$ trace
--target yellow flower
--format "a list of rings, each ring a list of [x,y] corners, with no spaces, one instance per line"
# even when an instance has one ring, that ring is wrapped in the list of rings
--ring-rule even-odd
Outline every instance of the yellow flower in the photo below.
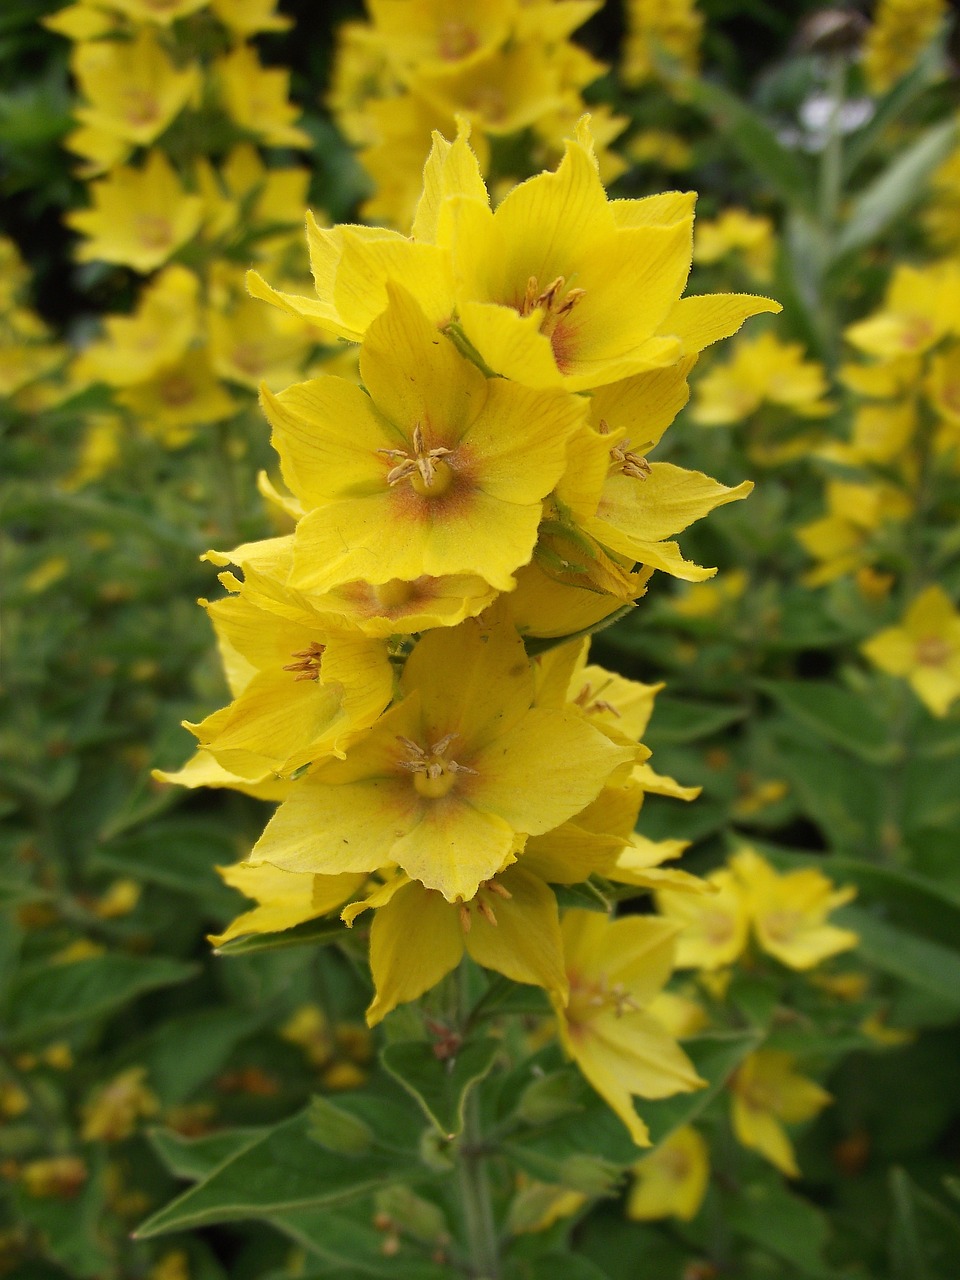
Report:
[[[748,584],[748,575],[742,570],[733,570],[726,573],[722,579],[690,585],[683,594],[674,598],[672,605],[674,612],[685,618],[708,618],[716,615],[743,596]]]
[[[75,42],[95,40],[103,36],[112,34],[122,26],[122,21],[116,13],[111,13],[89,4],[82,0],[52,14],[44,17],[40,20],[45,27]]]
[[[938,354],[931,359],[929,373],[926,380],[926,392],[930,404],[941,417],[954,426],[960,426],[960,345],[956,345]]]
[[[177,20],[206,6],[208,0],[109,0],[110,7],[122,13],[136,23],[155,23],[159,25],[168,26]]]
[[[697,1130],[688,1125],[677,1129],[649,1155],[644,1157],[633,1166],[634,1181],[627,1197],[626,1214],[631,1220],[648,1221],[673,1216],[683,1221],[691,1221],[697,1214],[705,1196],[709,1180],[709,1147]]]
[[[864,44],[862,63],[867,83],[872,93],[878,95],[883,94],[910,70],[943,21],[949,9],[944,0],[879,0],[873,22],[868,31]]]
[[[438,629],[421,638],[407,662],[400,683],[401,700],[348,752],[345,761],[324,764],[296,783],[250,856],[286,869],[318,872],[369,871],[393,863],[451,901],[472,899],[480,885],[515,860],[527,837],[549,831],[584,808],[614,773],[633,761],[637,749],[616,746],[575,712],[533,707],[534,681],[519,638],[505,623],[489,629],[469,620],[454,629]]]
[[[702,896],[666,889],[656,892],[657,909],[667,920],[680,929],[676,943],[676,967],[713,971],[733,963],[742,953],[747,945],[750,923],[747,901],[740,882],[730,870],[721,868],[709,874],[705,880],[713,891]]]
[[[797,343],[781,343],[773,334],[765,333],[754,339],[744,339],[737,343],[732,360],[713,369],[697,382],[693,420],[704,426],[735,423],[753,413],[765,402],[781,406],[802,417],[821,417],[831,412],[833,406],[823,398],[828,390],[824,367],[818,362],[805,359],[802,346]]]
[[[213,307],[208,311],[209,358],[219,377],[256,391],[262,383],[272,388],[283,386],[300,377],[312,342],[301,326],[295,327],[287,316],[268,313],[254,300],[247,298],[226,302],[225,308]]]
[[[476,574],[501,591],[513,587],[512,572],[531,558],[543,500],[564,470],[567,438],[584,417],[583,401],[560,392],[535,392],[501,379],[487,379],[436,333],[410,296],[391,288],[391,306],[372,324],[361,354],[361,375],[368,393],[341,379],[326,377],[292,387],[275,398],[264,391],[264,409],[273,427],[285,480],[307,512],[297,527],[291,587],[319,592],[359,578],[373,584],[453,574]]]
[[[142,273],[148,273],[165,262],[198,231],[203,217],[203,198],[186,192],[165,155],[159,151],[151,151],[143,168],[121,167],[89,186],[94,208],[70,212],[64,217],[67,225],[89,238],[78,246],[76,254],[79,261],[101,260],[129,266]]]
[[[299,227],[300,221],[298,212],[306,203],[311,171],[303,167],[267,168],[263,163],[256,148],[249,144],[240,144],[232,149],[224,161],[221,171],[228,190],[237,201],[244,203],[247,218],[251,224],[290,224]]]
[[[826,915],[850,901],[856,894],[854,887],[835,889],[833,882],[815,867],[778,874],[767,861],[750,848],[743,848],[728,861],[739,884],[759,947],[789,967],[801,971],[812,968],[829,957],[856,946],[859,939],[854,932],[826,923]]]
[[[214,946],[220,946],[231,939],[243,935],[279,932],[338,909],[361,888],[367,877],[365,873],[328,876],[283,871],[266,864],[256,865],[240,861],[232,866],[217,868],[221,877],[228,885],[260,904],[235,918],[221,934],[207,935]]]
[[[455,905],[441,894],[403,876],[396,877],[366,901],[343,913],[350,924],[366,906],[377,907],[370,935],[370,964],[377,993],[365,1016],[372,1027],[400,1003],[417,999],[457,966],[465,952],[479,964],[513,980],[566,993],[558,911],[555,897],[549,886],[521,863],[481,882],[474,894]]]
[[[138,425],[171,448],[192,438],[194,427],[214,422],[230,416],[235,410],[235,403],[215,378],[206,351],[199,349],[189,352],[176,363],[162,368],[148,380],[117,391],[116,400],[134,414]]]
[[[245,576],[242,584],[231,572],[220,576],[228,590],[242,590],[247,599],[265,610],[307,625],[318,623],[338,629],[354,629],[379,639],[398,634],[420,633],[438,626],[456,626],[467,617],[474,617],[493,602],[496,592],[476,575],[421,576],[410,581],[392,580],[377,585],[360,580],[343,583],[327,592],[305,595],[286,586],[293,557],[293,538],[289,536],[251,544],[230,553],[209,552],[207,559],[226,565],[237,554]]]
[[[94,342],[81,353],[73,367],[77,380],[100,381],[116,387],[130,386],[150,380],[162,369],[178,362],[197,333],[197,301],[199,281],[193,273],[178,264],[165,269],[145,286],[132,315],[107,316],[104,320],[105,338]]]
[[[486,0],[482,3],[463,4],[455,0],[369,0],[367,7],[371,20],[395,69],[402,73],[448,67],[476,62],[504,43],[509,34],[517,5],[515,0]]]
[[[275,12],[276,0],[210,0],[210,6],[219,20],[234,33],[242,37],[247,37],[264,31],[281,31],[289,29],[293,23],[292,19]]]
[[[255,48],[243,43],[213,64],[213,71],[217,79],[225,108],[234,123],[255,136],[265,145],[274,146],[309,147],[313,144],[310,135],[293,124],[300,114],[299,109],[287,100],[290,72],[282,69],[267,69],[261,66]]]
[[[916,433],[918,420],[916,404],[911,398],[900,401],[860,405],[855,412],[852,437],[848,443],[832,442],[818,449],[819,456],[850,466],[860,466],[866,463],[883,466],[901,460]]]
[[[238,594],[206,606],[215,626],[235,699],[230,705],[211,714],[199,724],[186,724],[204,749],[229,770],[254,781],[268,771],[287,776],[307,764],[334,754],[342,756],[346,746],[375,721],[393,696],[393,675],[385,642],[357,634],[329,630],[318,617],[311,625],[292,621],[262,609]]]
[[[774,228],[769,218],[752,214],[740,208],[727,208],[714,221],[699,220],[695,227],[694,250],[694,262],[705,265],[717,263],[732,252],[739,253],[747,269],[757,280],[770,280],[775,247]]]
[[[632,1095],[653,1099],[693,1090],[704,1085],[684,1052],[645,1008],[660,992],[672,969],[676,928],[670,923],[650,917],[629,916],[612,922],[598,912],[566,911],[561,926],[569,992],[566,1008],[558,994],[552,995],[562,1045],[590,1083],[625,1124],[637,1145],[651,1145],[647,1129],[634,1108]]]
[[[336,228],[324,232],[308,217],[308,236],[319,301],[279,293],[251,272],[250,292],[308,319],[336,335],[358,341],[384,306],[389,279],[410,290],[432,322],[443,328],[455,319],[491,369],[526,386],[587,389],[673,362],[736,331],[748,316],[780,307],[767,299],[737,294],[679,300],[691,265],[693,194],[670,193],[641,200],[608,200],[599,176],[588,127],[583,121],[555,173],[543,173],[517,186],[492,213],[478,164],[463,129],[452,145],[438,135],[424,171],[424,189],[409,238],[375,228]]]
[[[133,1067],[122,1072],[96,1091],[82,1109],[83,1120],[82,1135],[85,1141],[116,1142],[129,1136],[134,1132],[138,1120],[155,1115],[159,1109],[159,1101],[145,1083],[147,1072],[145,1067]]]
[[[763,1156],[790,1178],[800,1175],[792,1145],[783,1124],[801,1123],[814,1117],[833,1099],[815,1081],[794,1072],[794,1056],[777,1050],[762,1049],[746,1057],[731,1081],[733,1129],[739,1142]]]
[[[137,145],[149,145],[158,137],[196,94],[200,83],[198,68],[192,63],[179,70],[166,54],[154,29],[145,25],[128,41],[115,40],[83,42],[75,47],[71,60],[72,69],[90,106],[77,108],[74,115],[80,124]]]
[[[39,1198],[71,1199],[78,1194],[88,1177],[88,1170],[84,1161],[76,1156],[64,1155],[29,1161],[20,1169],[20,1178],[28,1195]]]
[[[669,170],[680,171],[690,167],[693,157],[692,150],[689,143],[678,134],[658,129],[647,129],[630,138],[625,148],[632,160],[638,164],[655,164]],[[700,224],[697,224],[694,243],[696,260],[701,235]]]
[[[960,334],[960,264],[949,260],[926,267],[897,266],[887,290],[883,307],[873,315],[846,328],[844,337],[861,351],[887,360],[924,353],[936,345],[948,334]]]
[[[62,487],[68,492],[73,492],[97,480],[118,463],[121,455],[120,444],[123,428],[122,420],[115,414],[91,414],[86,417],[83,438],[81,442],[76,465],[61,481]]]
[[[797,538],[809,553],[823,563],[805,576],[806,585],[817,586],[860,568],[870,554],[871,534],[887,522],[906,519],[914,508],[911,499],[900,487],[880,481],[861,483],[829,481],[826,487],[828,514],[796,529]]]
[[[862,646],[863,651],[876,666],[892,675],[907,679],[916,694],[934,715],[944,716],[953,702],[960,694],[960,616],[941,586],[933,584],[913,599],[899,625],[881,631]]]
[[[622,75],[627,85],[637,85],[658,75],[657,56],[665,54],[690,75],[696,74],[699,64],[699,48],[703,18],[697,10],[695,0],[626,0],[627,34],[624,42]]]
[[[643,370],[669,364],[738,329],[748,314],[779,309],[778,304],[759,298],[737,298],[733,308],[725,297],[679,301],[690,269],[692,250],[693,194],[672,193],[639,200],[608,200],[600,179],[588,129],[582,124],[555,173],[543,173],[517,186],[492,213],[482,200],[468,196],[450,222],[449,238],[457,281],[457,314],[464,331],[491,369],[532,386],[565,386],[575,391],[616,381]],[[467,145],[459,137],[454,148]]]

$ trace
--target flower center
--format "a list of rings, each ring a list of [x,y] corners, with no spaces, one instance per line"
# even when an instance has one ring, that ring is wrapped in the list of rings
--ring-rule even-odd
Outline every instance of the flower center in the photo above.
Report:
[[[581,1026],[591,1021],[606,1009],[612,1009],[616,1017],[622,1017],[625,1012],[639,1010],[640,1006],[620,982],[609,986],[606,974],[601,974],[590,981],[574,971],[568,974],[570,995],[566,1014],[569,1024]]]
[[[136,217],[135,223],[138,240],[143,247],[154,249],[161,249],[169,246],[173,237],[172,227],[168,219],[160,215],[142,214]]]
[[[133,87],[125,88],[123,95],[125,119],[132,125],[148,125],[153,123],[159,118],[160,110],[156,97],[147,90]]]
[[[464,22],[454,19],[450,19],[443,23],[438,34],[438,50],[441,58],[450,61],[458,60],[473,52],[479,45],[480,41],[476,32]]]
[[[372,591],[377,604],[381,607],[388,610],[401,607],[409,601],[415,593],[414,584],[400,579],[392,579],[384,583],[373,586]]]
[[[565,288],[565,277],[559,275],[541,291],[537,277],[529,276],[524,295],[517,309],[522,317],[542,308],[543,314],[539,331],[548,337],[552,336],[559,323],[568,315],[584,296],[586,291],[581,288]]]
[[[400,762],[402,767],[412,773],[415,790],[424,798],[437,799],[444,797],[453,789],[458,773],[476,774],[475,770],[447,758],[447,753],[458,734],[451,733],[426,748],[399,734],[398,740],[406,750],[408,756]]]
[[[923,666],[938,667],[944,665],[950,657],[951,649],[947,641],[935,635],[929,635],[920,638],[917,642],[915,647],[916,661]]]
[[[170,375],[158,388],[159,397],[163,403],[172,408],[183,406],[189,403],[195,397],[195,389],[191,380],[184,375]]]
[[[294,678],[295,682],[308,680],[319,681],[322,656],[325,650],[325,646],[313,640],[307,649],[291,654],[299,661],[284,666],[282,670],[297,673]]]
[[[440,497],[449,487],[453,478],[453,471],[445,459],[453,450],[440,446],[428,449],[425,444],[421,425],[417,423],[413,430],[411,450],[381,448],[376,451],[395,463],[385,477],[387,484],[391,487],[409,478],[412,487],[421,497]]]

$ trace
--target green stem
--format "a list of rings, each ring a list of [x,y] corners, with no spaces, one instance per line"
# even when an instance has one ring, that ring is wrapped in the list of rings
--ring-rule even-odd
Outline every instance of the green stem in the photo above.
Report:
[[[459,1192],[472,1276],[477,1280],[500,1280],[499,1246],[486,1167],[486,1162],[479,1120],[478,1100],[474,1091],[465,1100],[464,1125],[460,1140],[457,1163]]]
[[[846,60],[843,54],[834,54],[829,65],[827,90],[832,106],[828,127],[828,137],[822,156],[820,171],[820,220],[825,231],[832,237],[836,227],[842,189],[843,165],[843,140],[841,121],[846,85]]]
[[[483,1136],[477,1090],[470,1090],[464,1101],[464,1123],[456,1151],[456,1159],[459,1195],[468,1254],[469,1274],[476,1280],[500,1280],[500,1250],[487,1171],[487,1150]],[[456,1020],[462,1035],[466,1034],[470,1018],[469,974],[466,962],[462,962],[449,990],[456,1006]]]

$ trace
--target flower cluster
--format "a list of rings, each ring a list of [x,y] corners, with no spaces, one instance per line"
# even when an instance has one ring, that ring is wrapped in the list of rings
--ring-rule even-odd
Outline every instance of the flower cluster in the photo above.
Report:
[[[291,212],[306,203],[310,171],[300,166],[266,167],[259,147],[309,148],[311,137],[293,123],[298,113],[287,99],[288,72],[261,67],[252,36],[288,26],[269,3],[243,4],[178,0],[164,5],[120,0],[115,4],[75,4],[48,19],[46,24],[74,41],[70,64],[82,98],[67,146],[84,160],[81,172],[89,181],[90,207],[68,213],[66,223],[83,237],[75,249],[78,261],[113,264],[150,277],[130,314],[108,316],[102,334],[82,351],[71,372],[77,385],[102,384],[112,390],[112,411],[91,422],[86,453],[106,464],[132,424],[167,447],[182,446],[204,427],[231,420],[247,406],[262,379],[277,387],[302,373],[316,348],[317,334],[288,318],[260,315],[243,290],[243,270],[252,260],[299,288],[308,270]]]
[[[328,103],[342,131],[359,150],[361,162],[376,188],[362,209],[365,219],[406,226],[420,197],[420,173],[434,129],[451,136],[457,117],[470,121],[473,148],[484,173],[495,172],[498,193],[506,192],[517,179],[554,161],[562,151],[562,142],[584,110],[581,91],[608,69],[570,40],[571,33],[601,7],[592,0],[554,0],[548,3],[517,0],[367,0],[368,22],[349,22],[341,28]],[[602,176],[609,182],[627,167],[608,147],[628,123],[603,104],[593,109],[593,134]]]
[[[704,18],[698,11],[694,0],[626,0],[627,32],[623,47],[622,77],[626,84],[635,86],[658,77],[658,58],[673,60],[685,74],[696,75],[700,60],[700,42]]]
[[[16,407],[26,409],[37,407],[49,396],[50,388],[41,384],[65,363],[65,349],[54,341],[45,322],[26,302],[31,277],[14,242],[6,237],[0,237],[0,399],[12,399]]]
[[[747,294],[681,298],[692,254],[692,196],[678,194],[611,202],[604,191],[588,128],[582,124],[558,168],[521,183],[494,211],[464,127],[452,144],[436,136],[411,235],[344,225],[326,232],[307,219],[317,298],[282,293],[251,272],[250,291],[335,336],[360,343],[360,384],[328,374],[262,396],[286,492],[264,486],[294,523],[293,533],[209,555],[223,566],[227,598],[208,605],[235,700],[192,728],[201,749],[176,780],[237,787],[283,800],[246,862],[224,874],[261,904],[217,939],[289,926],[340,909],[347,924],[371,909],[370,956],[376,993],[367,1015],[371,1024],[433,987],[467,954],[483,966],[551,993],[565,1045],[641,1143],[647,1136],[629,1101],[633,1092],[656,1098],[698,1084],[691,1064],[643,1009],[669,975],[675,927],[662,921],[560,917],[554,888],[598,876],[638,888],[698,892],[702,882],[659,863],[682,852],[682,841],[649,842],[633,833],[644,794],[694,795],[653,771],[640,744],[656,690],[587,664],[587,634],[634,604],[655,569],[695,582],[714,572],[685,560],[673,536],[715,507],[747,496],[749,482],[734,487],[647,457],[687,397],[686,377],[700,350],[776,304]]]
[[[943,23],[948,7],[943,0],[879,0],[873,22],[868,30],[863,49],[863,69],[870,91],[875,94],[885,93],[913,66],[920,53]]]
[[[849,440],[821,443],[817,452],[836,472],[826,485],[827,513],[797,530],[800,541],[819,562],[807,579],[814,586],[854,573],[864,594],[883,600],[898,577],[906,588],[903,623],[880,632],[863,646],[868,657],[883,670],[908,679],[933,714],[943,715],[960,692],[956,612],[942,586],[924,583],[932,573],[913,541],[916,528],[950,522],[949,506],[941,500],[942,480],[955,476],[960,440],[960,265],[951,257],[923,267],[897,266],[880,310],[848,327],[845,337],[870,363],[848,363],[841,371],[842,380],[857,399]]]

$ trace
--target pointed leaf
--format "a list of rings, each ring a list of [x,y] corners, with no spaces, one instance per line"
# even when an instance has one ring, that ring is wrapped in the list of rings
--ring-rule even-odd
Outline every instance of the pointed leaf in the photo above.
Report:
[[[487,1038],[466,1042],[452,1058],[438,1059],[428,1041],[406,1041],[388,1045],[383,1052],[382,1061],[386,1070],[415,1098],[427,1117],[446,1138],[459,1134],[464,1124],[464,1105],[470,1090],[489,1073],[500,1049],[499,1041]]]
[[[854,200],[844,226],[837,238],[835,249],[836,258],[869,245],[924,196],[931,174],[953,149],[957,140],[957,127],[953,119],[930,127],[906,149],[901,151],[888,167]]]
[[[853,692],[825,681],[803,680],[762,680],[757,682],[760,688],[769,695],[791,716],[828,740],[872,763],[889,763],[895,758],[896,748],[889,740],[887,727],[864,698]]]

